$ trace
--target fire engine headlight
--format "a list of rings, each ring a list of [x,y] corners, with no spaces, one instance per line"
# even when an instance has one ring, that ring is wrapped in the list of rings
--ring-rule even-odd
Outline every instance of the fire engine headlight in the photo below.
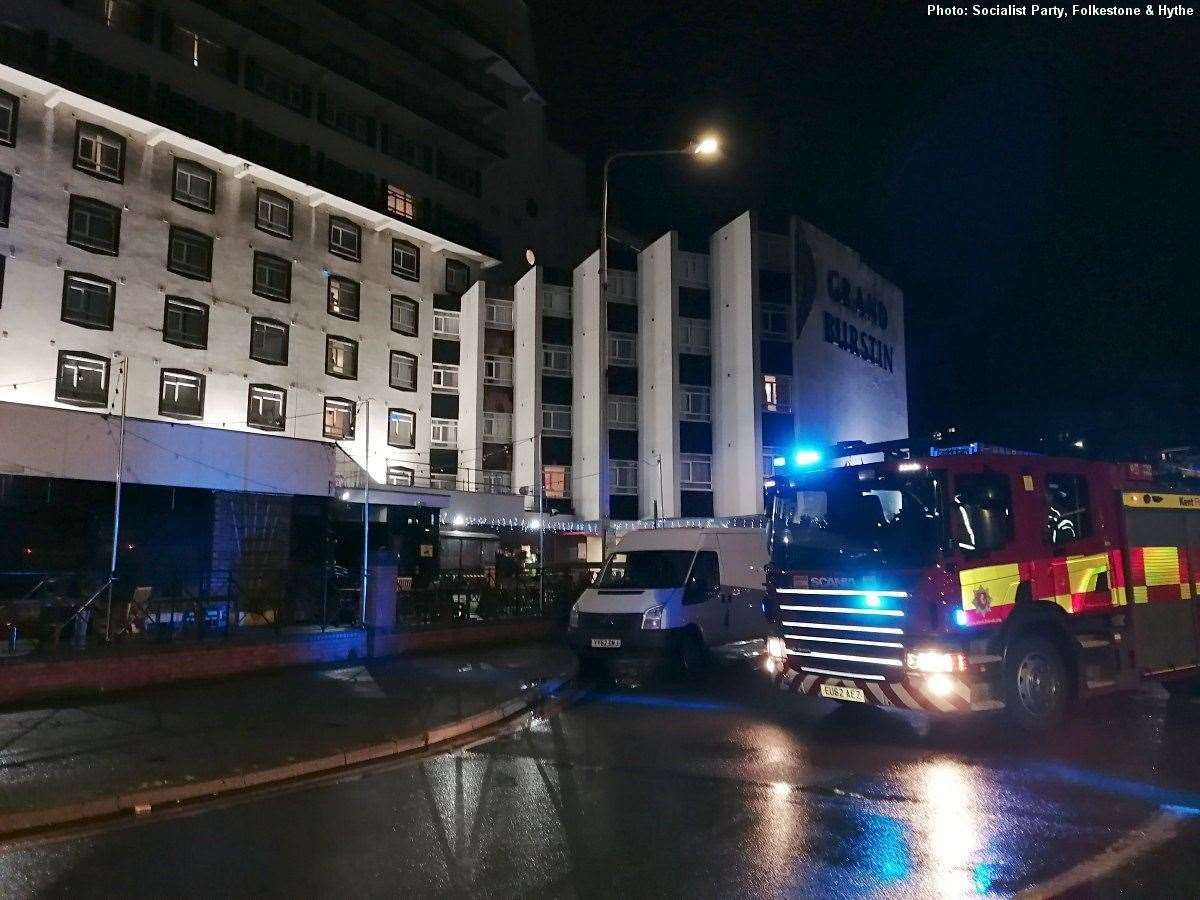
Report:
[[[663,619],[665,610],[662,605],[652,607],[644,612],[641,626],[643,630],[661,630],[663,627]]]
[[[786,644],[784,638],[777,636],[769,636],[766,640],[766,646],[768,657],[778,660],[784,660],[786,657]]]
[[[955,653],[936,650],[920,650],[906,652],[906,667],[919,672],[932,673],[948,673],[965,671],[966,667],[965,655],[959,653]]]
[[[580,624],[579,601],[577,601],[570,607],[569,618],[569,629],[578,629]]]

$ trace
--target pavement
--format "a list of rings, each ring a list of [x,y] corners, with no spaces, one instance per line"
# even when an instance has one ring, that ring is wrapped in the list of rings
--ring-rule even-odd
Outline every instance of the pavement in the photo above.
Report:
[[[628,674],[617,680],[573,682],[573,701],[552,702],[514,727],[446,752],[420,754],[392,764],[122,820],[92,830],[0,844],[0,876],[8,894],[25,897],[247,897],[566,897],[1075,898],[1200,897],[1200,703],[1170,699],[1159,688],[1091,703],[1059,732],[1038,738],[1014,733],[997,717],[947,722],[784,695],[746,664],[724,665],[705,680],[665,681]]]
[[[214,681],[157,687],[85,702],[0,709],[0,835],[34,827],[65,823],[236,791],[425,748],[462,736],[527,709],[574,674],[575,658],[562,644],[548,642],[476,648],[467,651],[397,658],[319,668],[290,669]]]

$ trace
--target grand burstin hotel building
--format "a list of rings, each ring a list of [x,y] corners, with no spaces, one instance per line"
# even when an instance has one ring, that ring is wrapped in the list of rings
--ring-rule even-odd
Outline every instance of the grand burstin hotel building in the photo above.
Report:
[[[414,575],[432,575],[448,542],[495,536],[525,544],[543,528],[550,558],[599,558],[598,523],[719,520],[759,514],[773,459],[800,445],[907,436],[903,295],[848,248],[798,217],[773,222],[745,212],[693,247],[672,231],[614,258],[601,296],[596,219],[586,206],[582,163],[547,140],[526,16],[507,3],[473,4],[471,15],[422,0],[340,8],[281,4],[53,0],[0,12],[0,568],[106,565],[118,460],[122,483],[121,552],[131,566],[146,553],[186,568],[231,568],[248,555],[282,565],[361,559],[362,501],[369,489],[372,544],[397,550]],[[354,66],[354,53],[389,59],[390,68]],[[304,17],[317,8],[340,25],[332,30]]]

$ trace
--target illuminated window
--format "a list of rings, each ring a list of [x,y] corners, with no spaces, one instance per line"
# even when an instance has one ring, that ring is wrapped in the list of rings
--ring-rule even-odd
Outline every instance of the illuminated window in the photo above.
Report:
[[[393,215],[410,221],[415,218],[415,208],[416,200],[415,196],[397,185],[389,184],[387,188],[387,210]]]
[[[458,340],[460,333],[460,313],[455,310],[434,309],[433,337]]]
[[[415,413],[409,410],[393,408],[388,410],[388,436],[387,441],[390,446],[401,448],[413,448],[415,443]]]
[[[194,419],[202,417],[205,380],[203,376],[193,372],[180,370],[162,369],[160,383],[159,415],[166,417],[185,419]]]
[[[275,386],[262,384],[249,385],[247,421],[248,426],[265,431],[283,431],[285,427],[286,401],[286,391]]]
[[[358,343],[352,340],[334,335],[328,335],[326,341],[326,374],[336,377],[347,379],[357,379],[357,361]]]
[[[544,466],[542,478],[543,482],[543,497],[550,499],[563,499],[571,497],[571,466]]]
[[[458,423],[457,419],[435,418],[430,418],[430,435],[431,446],[436,447],[454,449],[458,447]]]
[[[355,407],[351,401],[343,398],[327,397],[324,402],[323,419],[323,436],[335,440],[350,440],[354,439],[355,421]]]
[[[78,406],[103,407],[107,405],[108,397],[109,359],[81,351],[60,351],[58,358],[58,370],[55,399],[60,402]]]
[[[763,374],[763,408],[769,412],[792,412],[792,378],[786,375]]]
[[[358,282],[338,276],[330,275],[328,279],[327,290],[327,310],[329,314],[341,318],[357,321],[359,317],[360,303],[360,286]]]
[[[395,486],[410,487],[414,485],[414,473],[412,469],[404,466],[392,464],[387,466],[386,479],[387,486]]]
[[[228,52],[225,47],[209,39],[190,29],[176,25],[169,35],[168,44],[171,53],[188,65],[225,76],[228,72]]]
[[[390,386],[395,389],[406,391],[415,391],[417,387],[417,359],[413,354],[397,351],[390,351]]]

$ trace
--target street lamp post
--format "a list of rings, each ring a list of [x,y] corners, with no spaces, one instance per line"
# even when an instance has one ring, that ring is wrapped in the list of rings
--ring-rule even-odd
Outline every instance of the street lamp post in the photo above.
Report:
[[[610,154],[604,161],[602,172],[602,200],[599,269],[599,286],[602,328],[601,332],[604,387],[601,392],[600,415],[600,427],[603,445],[607,445],[608,417],[607,365],[607,317],[606,312],[608,279],[607,250],[609,175],[610,167],[616,160],[630,158],[687,155],[702,157],[713,157],[719,152],[719,140],[710,134],[701,138],[684,148],[656,150],[621,151]],[[609,516],[608,479],[608,461],[606,452],[601,454],[599,478],[600,496],[598,523],[602,557],[604,549]]]

